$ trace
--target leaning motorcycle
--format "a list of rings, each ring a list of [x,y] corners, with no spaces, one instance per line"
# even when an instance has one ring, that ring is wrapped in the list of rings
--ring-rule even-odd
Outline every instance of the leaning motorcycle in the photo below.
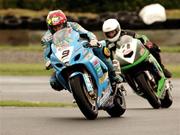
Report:
[[[88,40],[83,39],[79,33],[70,28],[65,28],[56,32],[53,36],[53,42],[51,46],[52,52],[50,57],[51,63],[56,72],[56,76],[60,84],[67,90],[72,94],[79,108],[86,118],[91,120],[96,119],[98,114],[98,110],[105,110],[112,117],[120,117],[124,113],[126,109],[125,98],[120,86],[117,85],[116,89],[114,94],[112,94],[112,88],[109,81],[108,75],[108,71],[107,67],[98,57],[93,54],[92,48],[88,47],[89,43]]]
[[[121,39],[116,47],[116,48],[112,53],[113,59],[118,60],[116,61],[120,62],[121,70],[122,74],[124,75],[125,79],[132,89],[140,96],[148,100],[148,101],[151,105],[153,108],[157,109],[161,107],[163,108],[167,108],[171,106],[173,101],[171,92],[172,90],[172,85],[170,80],[166,78],[161,67],[157,61],[150,53],[146,47],[140,42],[140,40],[132,38],[132,37],[126,35],[121,37]]]

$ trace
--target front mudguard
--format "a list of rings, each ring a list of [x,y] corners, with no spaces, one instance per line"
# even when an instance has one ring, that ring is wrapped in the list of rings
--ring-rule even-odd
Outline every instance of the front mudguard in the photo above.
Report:
[[[165,83],[167,79],[165,76],[163,71],[160,65],[154,57],[154,56],[150,54],[148,59],[146,60],[153,65],[155,69],[153,70],[157,70],[156,71],[160,78],[159,79],[157,85],[158,86],[156,94],[159,98],[163,98],[163,94],[165,90]],[[147,76],[148,78],[148,75]]]
[[[83,79],[84,83],[85,83],[85,85],[88,92],[93,92],[94,91],[93,86],[90,80],[89,81],[88,74],[85,73],[82,73],[82,72],[75,72],[73,73],[69,76],[69,81],[72,78],[76,76],[79,76],[80,78]],[[70,84],[69,85],[70,85]],[[71,87],[71,86],[70,86]]]

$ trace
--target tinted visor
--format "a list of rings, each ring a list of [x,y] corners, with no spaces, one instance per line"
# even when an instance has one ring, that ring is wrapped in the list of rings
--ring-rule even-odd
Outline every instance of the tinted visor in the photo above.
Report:
[[[59,25],[51,26],[51,28],[55,31],[57,31],[62,29],[63,28],[63,24],[57,24]]]
[[[115,30],[107,32],[105,32],[106,37],[111,38],[115,37],[118,32],[118,29],[115,29]]]

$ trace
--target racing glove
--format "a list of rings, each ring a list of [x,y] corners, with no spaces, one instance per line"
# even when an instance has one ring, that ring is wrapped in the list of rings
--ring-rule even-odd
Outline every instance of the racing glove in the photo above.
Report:
[[[99,47],[100,49],[101,45],[102,44],[99,44],[97,39],[91,39],[89,43],[90,45],[90,47]]]
[[[45,65],[46,70],[50,70],[52,67],[50,60],[48,60]]]

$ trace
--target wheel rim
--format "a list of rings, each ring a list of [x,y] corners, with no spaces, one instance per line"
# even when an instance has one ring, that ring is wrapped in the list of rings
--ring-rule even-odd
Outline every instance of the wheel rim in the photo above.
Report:
[[[124,98],[121,92],[118,92],[118,95],[116,101],[117,99],[117,102],[121,107],[125,109],[126,107],[126,105],[124,101]]]
[[[85,86],[86,85],[83,85],[83,89],[88,101],[91,106],[91,108],[93,111],[97,111],[98,109],[96,101],[97,97],[97,93],[96,95],[97,92],[93,92],[95,93],[95,97],[93,98],[86,89]]]

